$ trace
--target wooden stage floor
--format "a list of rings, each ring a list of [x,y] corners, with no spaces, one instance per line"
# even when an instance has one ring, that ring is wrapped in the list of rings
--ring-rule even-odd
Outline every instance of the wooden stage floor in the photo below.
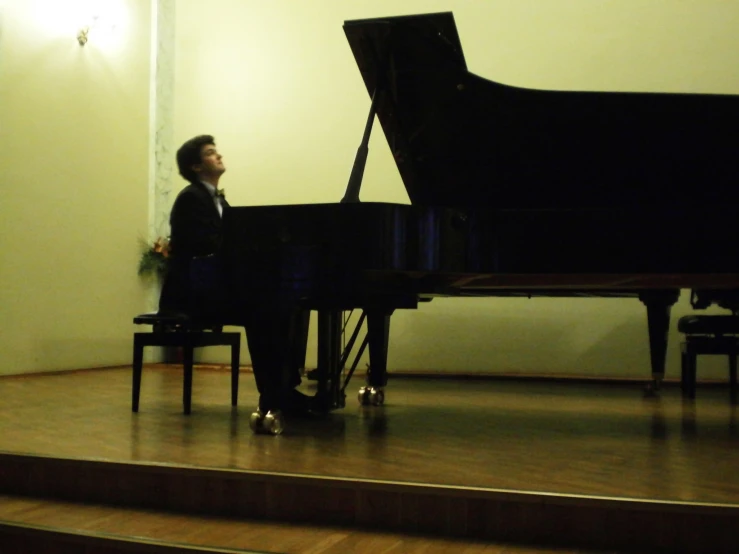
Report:
[[[121,368],[0,378],[0,451],[51,456],[266,471],[270,472],[584,495],[733,504],[739,503],[739,430],[736,406],[730,403],[727,389],[720,387],[699,388],[696,401],[683,401],[676,386],[666,388],[659,399],[644,399],[639,385],[508,381],[392,378],[386,390],[386,405],[381,408],[361,408],[354,397],[360,381],[352,382],[346,408],[317,421],[290,421],[283,436],[252,435],[247,421],[257,398],[252,374],[242,371],[238,409],[230,407],[229,372],[219,369],[195,368],[192,415],[181,414],[182,372],[174,366],[155,365],[144,368],[140,413],[130,412],[131,369]]]

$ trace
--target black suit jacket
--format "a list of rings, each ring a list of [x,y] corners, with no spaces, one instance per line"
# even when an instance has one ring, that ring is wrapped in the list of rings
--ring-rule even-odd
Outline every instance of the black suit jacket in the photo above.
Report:
[[[196,293],[197,285],[192,278],[192,260],[218,254],[222,241],[222,220],[212,196],[206,186],[198,182],[193,182],[183,189],[176,198],[170,216],[170,254],[168,270],[164,280],[159,304],[160,312],[178,312],[198,316],[206,316],[217,299],[209,298],[201,292]],[[224,211],[229,208],[225,199],[221,199]]]

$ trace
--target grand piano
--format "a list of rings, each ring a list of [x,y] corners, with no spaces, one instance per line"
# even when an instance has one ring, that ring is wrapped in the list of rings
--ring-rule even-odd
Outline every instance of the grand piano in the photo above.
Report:
[[[561,91],[520,88],[482,78],[468,71],[452,12],[346,21],[344,30],[370,98],[369,116],[343,199],[335,203],[231,208],[225,215],[223,252],[229,298],[235,307],[255,293],[254,280],[275,283],[304,310],[318,310],[318,386],[330,409],[343,406],[347,379],[340,377],[350,354],[341,348],[342,313],[358,308],[368,325],[361,351],[369,344],[370,368],[359,398],[378,405],[384,398],[390,318],[395,309],[411,309],[436,296],[540,296],[637,298],[646,305],[652,372],[646,391],[655,394],[664,375],[670,310],[682,289],[732,290],[739,287],[739,95]],[[369,136],[377,116],[410,198],[410,204],[360,202],[359,195]],[[254,268],[255,253],[272,261]],[[358,335],[355,329],[347,346],[352,348]]]

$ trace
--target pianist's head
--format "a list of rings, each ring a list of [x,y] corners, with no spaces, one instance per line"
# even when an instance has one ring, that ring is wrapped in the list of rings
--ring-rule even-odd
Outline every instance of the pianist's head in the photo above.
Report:
[[[178,150],[176,156],[179,172],[183,178],[190,182],[194,182],[211,177],[219,177],[225,170],[221,156],[216,150],[214,137],[210,135],[199,135],[185,142]]]

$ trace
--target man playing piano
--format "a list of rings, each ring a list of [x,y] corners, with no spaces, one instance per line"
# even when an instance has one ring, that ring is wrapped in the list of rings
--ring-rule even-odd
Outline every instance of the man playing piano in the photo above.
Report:
[[[170,243],[170,262],[159,302],[160,313],[176,313],[207,321],[244,326],[256,383],[260,394],[259,409],[262,414],[282,412],[291,415],[303,415],[309,412],[311,399],[294,389],[300,382],[299,369],[291,364],[290,336],[294,315],[291,311],[292,304],[281,300],[278,290],[258,290],[249,306],[234,313],[227,307],[229,303],[218,295],[223,289],[220,285],[219,256],[222,240],[222,213],[230,208],[219,188],[220,180],[225,171],[222,157],[216,148],[214,138],[209,135],[199,135],[185,142],[178,150],[176,158],[180,174],[189,183],[177,196],[170,215],[171,236]]]

